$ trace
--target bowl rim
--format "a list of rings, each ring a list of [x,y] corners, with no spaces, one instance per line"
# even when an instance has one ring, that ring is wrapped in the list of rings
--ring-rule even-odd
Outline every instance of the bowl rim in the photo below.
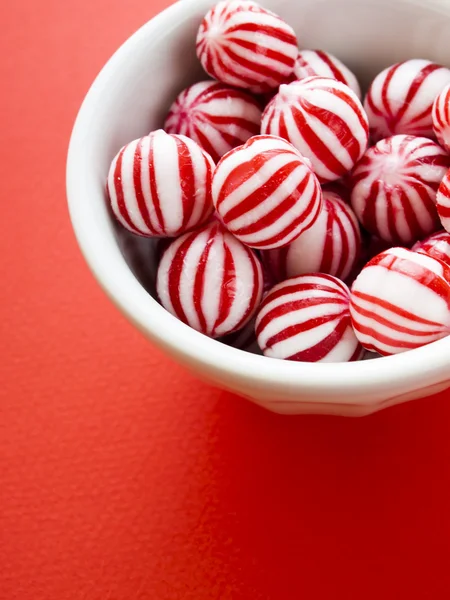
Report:
[[[174,22],[186,19],[197,4],[197,0],[183,0],[170,6],[146,23],[126,40],[106,63],[94,81],[79,110],[70,140],[67,162],[66,184],[70,218],[80,248],[92,272],[105,292],[127,317],[157,345],[166,349],[180,361],[198,370],[202,368],[232,380],[250,381],[261,389],[298,390],[339,396],[369,387],[374,391],[394,392],[406,384],[412,389],[423,384],[424,377],[431,379],[450,366],[450,337],[444,338],[427,346],[392,356],[349,363],[308,363],[285,361],[248,353],[213,340],[192,329],[167,312],[154,298],[147,293],[133,274],[117,246],[107,221],[99,222],[92,210],[83,163],[86,141],[96,110],[100,110],[102,94],[119,66],[131,56],[135,48],[153,36],[156,41],[162,31],[169,31]],[[399,0],[405,4],[421,4],[430,9],[450,14],[450,6],[445,7],[437,0]],[[362,397],[360,402],[371,403]]]

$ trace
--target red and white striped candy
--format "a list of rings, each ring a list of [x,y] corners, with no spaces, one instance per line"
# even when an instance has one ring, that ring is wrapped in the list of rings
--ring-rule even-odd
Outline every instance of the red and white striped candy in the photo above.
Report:
[[[293,29],[274,13],[261,7],[255,2],[248,0],[225,0],[220,2],[207,13],[200,27],[197,38],[197,55],[205,71],[214,78],[226,84],[260,93],[276,88],[292,74],[298,52],[297,38]]]
[[[352,210],[342,199],[338,194],[332,191],[323,190],[323,209],[314,224],[287,247],[266,251],[267,259],[273,270],[278,281],[303,274],[317,272],[329,274],[344,280],[350,275],[358,261],[361,248],[361,239],[358,221]]]
[[[200,229],[186,234],[173,241],[164,253],[158,268],[157,279],[157,293],[163,307],[184,322],[195,329],[213,338],[223,336],[240,329],[251,319],[259,305],[262,296],[263,280],[261,264],[253,251],[242,244],[223,228],[219,222],[215,221]]]
[[[450,267],[436,258],[402,248],[392,248],[380,254],[369,262],[352,285],[350,308],[354,330],[361,344],[368,350],[385,355],[394,354],[419,347],[442,338],[450,333]]]
[[[450,232],[450,169],[445,174],[439,186],[436,198],[438,212],[441,223],[444,229],[448,232]]]
[[[214,174],[212,187],[213,201],[220,218],[228,230],[242,242],[251,247],[261,249],[277,248],[288,244],[309,228],[315,221],[322,207],[322,194],[319,183],[309,164],[291,144],[275,136],[255,136],[244,145],[231,151],[221,159]]]
[[[280,91],[266,108],[262,117],[261,130],[263,134],[277,135],[290,141],[302,154],[310,159],[314,170],[321,182],[335,181],[348,173],[365,152],[368,142],[368,121],[361,103],[356,95],[348,86],[334,79],[323,77],[309,77],[303,80],[280,86]]]
[[[436,209],[436,191],[450,163],[450,158],[438,144],[426,138],[401,135],[397,135],[380,141],[373,147],[369,149],[354,169],[351,179],[352,192],[351,197],[352,206],[358,219],[367,230],[382,240],[392,243],[410,244],[439,229],[439,221]]]
[[[362,355],[362,350],[356,338],[351,325],[349,310],[349,290],[343,282],[329,275],[321,274],[309,274],[289,279],[275,286],[265,298],[258,312],[256,320],[256,332],[258,343],[265,356],[296,361],[317,362],[344,362],[358,360]]]
[[[319,76],[333,78],[345,84],[353,90],[360,100],[361,98],[361,90],[356,76],[351,72],[349,68],[333,55],[322,50],[300,50],[295,65],[292,80],[301,80],[311,76]]]
[[[175,237],[205,222],[213,212],[211,193],[211,184],[214,164],[210,156],[205,152],[192,140],[184,136],[166,134],[163,130],[159,130],[145,137],[131,142],[122,148],[112,162],[108,177],[107,188],[113,212],[121,224],[134,233],[147,236]]]
[[[450,152],[450,85],[449,83],[436,98],[433,105],[432,114],[433,131],[440,145],[448,152]]]
[[[369,120],[371,139],[375,142],[395,134],[406,134],[434,138],[432,122],[432,109],[435,98],[450,81],[450,70],[440,65],[421,59],[414,59],[395,64],[381,72],[373,81],[366,96],[364,104]]]
[[[440,231],[417,243],[412,247],[412,251],[422,253],[438,259],[450,266],[450,234],[444,231]]]
[[[257,100],[247,93],[214,81],[205,81],[194,84],[183,91],[174,102],[167,117],[164,128],[169,133],[186,135],[195,141],[217,161],[228,151],[246,142],[250,137],[259,133],[262,110]]]

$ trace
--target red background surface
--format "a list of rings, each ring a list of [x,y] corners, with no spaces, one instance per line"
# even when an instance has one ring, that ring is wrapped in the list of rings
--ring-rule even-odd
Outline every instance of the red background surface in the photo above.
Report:
[[[0,113],[2,117],[0,169],[2,207],[0,245],[1,266],[0,293],[1,371],[0,410],[0,600],[309,599],[449,598],[450,589],[449,551],[450,547],[450,396],[446,394],[402,406],[362,420],[309,417],[290,418],[269,414],[245,401],[199,382],[147,343],[107,301],[89,273],[76,246],[66,210],[64,176],[66,150],[73,120],[88,86],[112,51],[142,23],[167,4],[168,0],[27,0],[2,4]]]

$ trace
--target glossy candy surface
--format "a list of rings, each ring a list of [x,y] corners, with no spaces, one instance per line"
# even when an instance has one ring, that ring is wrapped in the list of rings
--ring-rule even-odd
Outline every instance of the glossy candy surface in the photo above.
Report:
[[[134,233],[145,236],[175,237],[204,223],[213,212],[211,185],[214,164],[210,156],[199,147],[195,142],[184,136],[170,135],[162,130],[158,130],[123,147],[112,162],[108,176],[107,189],[113,213],[121,224]]]
[[[295,65],[292,80],[301,80],[307,77],[314,76],[330,77],[340,81],[352,89],[359,98],[361,98],[361,90],[356,76],[351,72],[349,68],[333,55],[322,50],[310,50],[306,49],[299,52]]]
[[[277,15],[250,0],[224,0],[215,5],[205,16],[197,35],[197,55],[205,71],[212,77],[226,84],[260,93],[275,89],[292,74],[298,53],[298,44],[294,30]]]
[[[295,361],[318,362],[345,362],[359,359],[362,355],[362,351],[351,326],[349,310],[349,291],[346,285],[334,277],[323,274],[309,274],[289,279],[275,286],[265,298],[258,312],[256,320],[256,333],[259,346],[265,355],[270,357]]]
[[[360,342],[366,349],[384,355],[395,354],[419,347],[444,337],[450,333],[450,267],[436,258],[402,248],[392,248],[380,254],[370,261],[362,271],[352,286],[350,308],[353,327]]]
[[[447,232],[450,232],[450,169],[445,174],[439,186],[436,198],[438,214],[442,225]]]
[[[171,107],[165,122],[164,129],[169,133],[186,135],[198,143],[217,162],[228,151],[244,143],[251,137],[259,133],[262,110],[257,100],[248,93],[214,81],[203,81],[186,88],[177,98]]]
[[[435,98],[450,81],[450,70],[440,65],[421,59],[412,59],[391,66],[379,73],[372,83],[366,96],[364,104],[369,120],[371,137],[373,142],[397,134],[406,134],[434,138],[432,118],[432,109]]]
[[[220,223],[214,221],[200,229],[186,234],[173,241],[165,251],[159,264],[157,276],[157,292],[161,303],[168,311],[193,328],[211,337],[220,337],[242,328],[253,316],[261,300],[263,287],[263,280],[261,264],[253,251],[242,244],[226,231]]]
[[[440,231],[417,243],[412,247],[413,251],[422,253],[438,259],[450,266],[450,234],[444,231]]]
[[[436,98],[433,104],[432,115],[432,120],[433,130],[439,144],[448,152],[450,152],[450,85],[449,83]]]
[[[317,178],[314,174],[307,159],[303,158],[293,146],[284,140],[273,136],[255,136],[244,145],[226,154],[218,164],[214,175],[212,188],[213,200],[216,210],[227,229],[242,242],[254,248],[265,249],[281,247],[288,244],[309,228],[315,221],[322,207],[322,192]]]
[[[368,141],[368,121],[360,101],[354,92],[342,82],[326,77],[308,77],[303,80],[280,86],[279,92],[269,104],[263,112],[261,130],[263,134],[277,135],[291,142],[303,155],[311,160],[314,171],[322,183],[337,180],[348,173],[365,152]]]
[[[323,208],[314,224],[289,245],[280,249],[266,251],[265,258],[278,281],[306,273],[320,272],[329,274],[345,280],[354,269],[359,259],[361,247],[361,238],[358,222],[352,210],[337,192],[323,189]]]
[[[440,226],[436,206],[436,191],[450,163],[450,158],[438,144],[426,138],[402,135],[397,135],[380,141],[366,152],[353,171],[350,181],[351,189],[351,204],[359,221],[368,231],[382,240],[392,243],[411,244],[438,230]]]

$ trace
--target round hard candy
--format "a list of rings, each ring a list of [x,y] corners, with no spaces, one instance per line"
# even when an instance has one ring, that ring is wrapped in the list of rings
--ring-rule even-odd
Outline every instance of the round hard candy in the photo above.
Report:
[[[433,105],[432,114],[433,131],[440,145],[448,152],[450,152],[450,83],[441,92],[436,98]]]
[[[438,259],[402,248],[391,248],[372,259],[361,272],[352,286],[350,308],[353,327],[360,342],[366,349],[384,355],[391,355],[419,347],[444,337],[450,333],[450,267]]]
[[[164,253],[158,267],[157,278],[157,294],[164,308],[185,323],[197,330],[213,338],[224,336],[245,326],[252,317],[258,307],[262,297],[263,279],[261,264],[253,251],[242,244],[223,228],[219,222],[213,221],[202,228],[185,234],[173,241]]]
[[[322,50],[310,50],[307,49],[299,51],[292,76],[292,81],[304,79],[311,76],[319,76],[333,78],[343,83],[352,89],[359,99],[361,99],[361,90],[356,76],[351,72],[349,68],[333,55]]]
[[[344,362],[358,360],[362,355],[362,349],[356,338],[351,325],[349,310],[349,290],[343,282],[329,275],[321,274],[309,274],[289,279],[275,286],[265,298],[258,312],[256,320],[256,332],[258,344],[265,356],[295,361],[318,362]]]
[[[165,131],[169,133],[186,135],[198,143],[217,162],[226,153],[235,147],[244,143],[251,137],[259,133],[262,111],[259,102],[249,94],[245,92],[214,81],[205,81],[194,84],[183,91],[174,102],[168,114],[164,127]]]
[[[323,189],[323,209],[313,225],[288,246],[278,249],[266,251],[266,259],[276,276],[278,281],[303,274],[317,272],[329,274],[344,280],[348,277],[355,267],[359,259],[361,247],[361,236],[358,222],[352,210],[336,192]]]
[[[440,231],[417,243],[412,247],[412,251],[423,253],[440,260],[450,266],[450,234],[444,231]]]
[[[175,237],[204,223],[213,212],[211,186],[214,164],[210,156],[193,141],[184,136],[166,134],[163,130],[158,130],[145,137],[133,141],[122,148],[112,162],[107,181],[107,189],[113,213],[122,225],[134,233],[145,236]]]
[[[205,71],[212,77],[226,84],[260,93],[276,88],[292,74],[298,52],[298,44],[294,30],[278,16],[272,12],[263,8],[255,2],[248,0],[224,0],[215,5],[205,16],[197,35],[197,55]]]
[[[436,198],[438,214],[442,225],[447,232],[450,232],[450,170],[448,170],[443,177],[441,182],[439,186]]]
[[[255,136],[244,145],[233,150],[224,156],[218,164],[214,174],[212,186],[213,201],[220,218],[228,230],[242,242],[251,247],[261,249],[277,248],[288,244],[309,228],[315,221],[322,207],[322,194],[320,185],[307,160],[288,142],[273,136]]]
[[[366,96],[364,104],[369,120],[371,136],[373,143],[396,134],[406,134],[433,138],[432,109],[435,98],[450,81],[450,70],[440,65],[421,59],[414,59],[395,64],[382,71],[373,81]]]
[[[261,129],[262,133],[276,135],[288,140],[306,157],[310,159],[315,173],[322,183],[337,180],[348,173],[365,152],[368,142],[368,121],[361,103],[356,95],[348,86],[334,79],[323,77],[309,77],[303,80],[280,86],[279,92],[269,104],[263,113]]]
[[[426,138],[402,135],[397,135],[380,141],[368,151],[356,166],[351,177],[351,204],[359,221],[370,233],[387,242],[409,245],[439,229],[439,220],[436,208],[436,191],[450,163],[450,158],[438,144]]]

